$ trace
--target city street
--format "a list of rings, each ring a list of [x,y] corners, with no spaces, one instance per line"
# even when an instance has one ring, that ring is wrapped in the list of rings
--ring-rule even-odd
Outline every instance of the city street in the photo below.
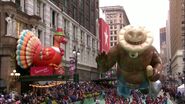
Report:
[[[185,13],[185,0],[93,0],[0,0],[0,104],[91,104],[185,104]]]

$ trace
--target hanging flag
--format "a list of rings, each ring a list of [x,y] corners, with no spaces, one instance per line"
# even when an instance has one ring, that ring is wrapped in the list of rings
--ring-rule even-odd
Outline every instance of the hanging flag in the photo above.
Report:
[[[110,32],[109,25],[101,18],[99,18],[99,35],[100,43],[99,41],[100,48],[99,46],[100,50],[99,48],[100,52],[106,51],[105,52],[107,53],[109,51],[110,47]]]
[[[70,64],[69,68],[70,66],[69,70],[71,75],[73,75],[75,70],[75,58],[74,57],[70,57]]]

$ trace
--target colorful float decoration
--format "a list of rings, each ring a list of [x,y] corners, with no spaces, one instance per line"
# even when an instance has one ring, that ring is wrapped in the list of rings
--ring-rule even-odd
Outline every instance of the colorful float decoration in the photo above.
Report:
[[[17,43],[16,57],[17,63],[21,68],[26,69],[31,66],[31,68],[30,75],[33,76],[43,75],[43,76],[47,75],[58,74],[64,74],[64,69],[60,63],[61,63],[63,55],[64,55],[64,51],[61,47],[60,49],[60,44],[66,44],[67,42],[63,31],[62,28],[57,28],[57,30],[54,35],[54,45],[51,47],[42,47],[42,46],[41,42],[33,32],[28,30],[23,30],[17,42],[18,44]]]
[[[118,95],[126,97],[129,97],[132,90],[138,89],[139,90],[143,93],[150,93],[154,95],[155,96],[159,90],[159,88],[157,88],[153,85],[156,85],[156,80],[158,84],[158,82],[162,69],[162,65],[161,58],[156,49],[152,46],[153,38],[150,31],[148,31],[145,27],[139,26],[138,27],[129,25],[120,30],[119,35],[118,33],[119,40],[118,44],[111,48],[110,50],[107,54],[104,52],[100,53],[96,58],[97,66],[100,71],[104,72],[108,71],[111,67],[117,63],[117,87]]]

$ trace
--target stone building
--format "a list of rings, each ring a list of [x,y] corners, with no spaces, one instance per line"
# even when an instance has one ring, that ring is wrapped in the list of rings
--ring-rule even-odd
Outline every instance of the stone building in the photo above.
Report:
[[[123,7],[121,6],[106,6],[104,7],[99,7],[101,8],[103,13],[105,14],[105,20],[108,25],[109,23],[110,31],[110,47],[111,47],[115,46],[118,42],[118,38],[117,34],[119,33],[120,29],[127,25],[131,24],[130,23],[126,13]],[[114,65],[112,69],[116,69],[117,65]]]
[[[172,61],[168,60],[169,66],[172,67],[168,70],[171,70],[173,78],[174,77],[179,77],[177,76],[179,72],[182,72],[184,64],[183,60],[184,46],[184,41],[185,25],[184,14],[185,14],[184,10],[185,10],[184,6],[185,2],[184,0],[169,0],[169,14],[168,23],[167,27],[169,28],[168,32],[169,31],[167,35],[170,36],[170,51],[171,55],[170,55],[171,60]]]
[[[93,79],[97,79],[98,77],[98,73],[96,69],[96,65],[95,58],[97,56],[98,50],[98,43],[99,45],[98,38],[98,28],[99,8],[99,4],[98,0],[63,0],[62,3],[62,8],[60,8],[64,11],[62,12],[63,18],[63,25],[65,33],[69,36],[69,42],[65,47],[65,57],[65,61],[64,65],[69,68],[69,64],[68,64],[71,57],[74,57],[72,51],[75,48],[81,52],[80,56],[78,56],[78,71],[80,78],[81,79],[86,80]]]
[[[109,24],[110,28],[110,45],[111,47],[117,44],[118,40],[117,35],[119,33],[120,29],[127,25],[131,24],[130,23],[126,13],[123,7],[121,6],[104,6],[106,7],[101,7],[102,10],[105,15],[105,21]]]
[[[162,74],[160,80],[163,82],[166,80],[168,72],[169,72],[169,67],[170,69],[169,65],[169,63],[168,59],[169,61],[168,56],[169,52],[167,40],[167,34],[166,36],[167,31],[166,33],[167,30],[166,27],[162,27],[161,29],[160,27],[160,54],[163,64],[163,69]]]
[[[80,76],[80,80],[86,80],[95,79],[98,77],[98,73],[96,69],[96,65],[95,58],[98,52],[98,37],[97,20],[99,16],[98,5],[99,7],[98,0],[88,1],[83,0],[79,0],[78,2],[70,0],[71,1],[65,0],[61,1],[55,0],[1,0],[0,3],[0,62],[0,77],[4,82],[7,87],[9,80],[9,76],[13,69],[11,66],[11,62],[10,59],[12,54],[15,54],[17,40],[20,34],[23,29],[27,29],[32,30],[35,34],[40,39],[43,46],[46,47],[53,45],[53,35],[57,27],[62,27],[68,39],[68,43],[64,46],[60,46],[65,49],[65,55],[62,63],[65,67],[66,71],[66,74],[69,74],[68,70],[70,69],[70,63],[71,57],[74,57],[73,53],[73,49],[79,50],[81,54],[78,56],[78,60],[77,71]]]

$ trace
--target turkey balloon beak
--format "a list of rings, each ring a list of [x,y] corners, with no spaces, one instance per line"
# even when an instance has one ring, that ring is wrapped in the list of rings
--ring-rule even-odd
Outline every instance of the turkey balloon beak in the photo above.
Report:
[[[65,36],[62,36],[61,39],[61,43],[66,44],[67,42],[67,40]]]

